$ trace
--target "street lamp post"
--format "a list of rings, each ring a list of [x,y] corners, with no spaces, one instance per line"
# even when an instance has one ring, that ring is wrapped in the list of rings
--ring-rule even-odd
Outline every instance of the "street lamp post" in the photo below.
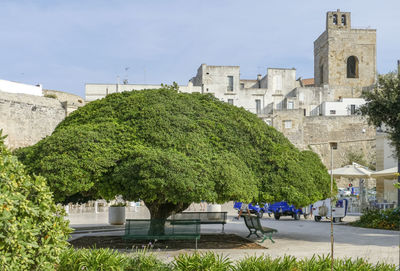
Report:
[[[334,255],[334,243],[333,224],[333,206],[332,204],[334,200],[333,195],[333,150],[336,150],[338,146],[337,147],[337,142],[329,142],[330,146],[331,162],[331,177],[330,194],[331,192],[330,201],[331,209],[330,207],[331,212],[330,216],[331,232],[330,238],[331,240],[331,271],[333,271]]]

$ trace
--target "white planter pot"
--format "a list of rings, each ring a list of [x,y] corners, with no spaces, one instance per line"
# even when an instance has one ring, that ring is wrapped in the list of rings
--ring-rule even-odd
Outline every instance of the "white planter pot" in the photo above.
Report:
[[[114,225],[123,225],[125,222],[125,207],[111,207],[110,205],[109,210],[109,224]]]
[[[207,211],[210,212],[221,212],[221,205],[219,204],[211,204],[209,205],[208,206]],[[213,219],[218,219],[220,216],[217,214],[209,214],[207,215],[208,219],[212,220]]]

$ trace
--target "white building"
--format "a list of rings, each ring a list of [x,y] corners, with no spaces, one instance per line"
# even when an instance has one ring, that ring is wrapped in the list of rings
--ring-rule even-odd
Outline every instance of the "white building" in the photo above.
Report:
[[[14,82],[13,81],[1,80],[0,78],[0,91],[4,92],[13,93],[17,93],[28,94],[38,96],[43,96],[42,91],[42,86],[40,85],[32,85]]]

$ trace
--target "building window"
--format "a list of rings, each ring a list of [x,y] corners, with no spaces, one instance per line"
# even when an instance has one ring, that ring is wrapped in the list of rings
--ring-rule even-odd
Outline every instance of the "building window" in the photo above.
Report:
[[[320,79],[319,77],[320,81],[321,86],[324,82],[324,78],[323,74],[324,72],[323,65],[321,65],[320,68]]]
[[[347,16],[343,15],[341,17],[341,23],[344,27],[346,24],[346,17]]]
[[[337,25],[337,16],[335,13],[333,16],[333,24],[336,25]]]
[[[233,99],[228,99],[228,104],[229,104],[233,105],[234,103]]]
[[[284,127],[285,129],[289,129],[292,128],[292,121],[290,120],[284,120]]]
[[[240,88],[243,89],[244,89],[245,85],[244,83],[240,83]]]
[[[356,113],[356,105],[350,105],[350,113],[351,115],[355,115]]]
[[[256,114],[261,114],[261,100],[259,99],[257,99],[255,100],[256,104]]]
[[[349,56],[347,60],[347,78],[358,78],[358,61],[357,57],[353,56]]]
[[[287,109],[293,109],[294,107],[294,102],[293,101],[289,101],[287,105]]]
[[[228,91],[232,92],[233,90],[233,76],[227,76],[228,82],[227,91]]]
[[[336,115],[336,110],[330,110],[330,115]]]

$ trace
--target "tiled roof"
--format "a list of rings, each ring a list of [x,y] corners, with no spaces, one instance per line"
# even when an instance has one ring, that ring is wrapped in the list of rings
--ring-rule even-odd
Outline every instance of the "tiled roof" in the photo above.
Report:
[[[309,78],[305,79],[302,79],[302,82],[304,86],[313,85],[315,84],[314,79],[315,78]]]

